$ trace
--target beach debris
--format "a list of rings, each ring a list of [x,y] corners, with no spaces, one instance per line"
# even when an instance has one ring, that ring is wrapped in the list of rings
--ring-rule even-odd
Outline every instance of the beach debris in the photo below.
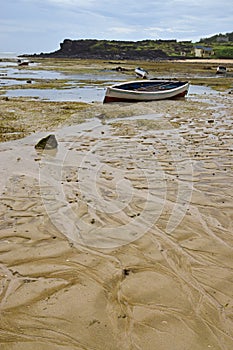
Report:
[[[118,66],[113,70],[116,70],[118,72],[122,72],[129,71],[129,69],[119,66]]]
[[[124,277],[129,276],[129,275],[131,271],[130,269],[127,268],[123,269],[122,273],[123,271],[123,275]]]
[[[46,137],[41,139],[35,146],[36,149],[44,149],[49,150],[57,148],[58,144],[57,140],[56,139],[55,135],[51,134],[47,136]]]
[[[118,319],[122,319],[120,318],[124,319],[128,316],[125,314],[121,314],[123,315],[119,315],[118,318]]]

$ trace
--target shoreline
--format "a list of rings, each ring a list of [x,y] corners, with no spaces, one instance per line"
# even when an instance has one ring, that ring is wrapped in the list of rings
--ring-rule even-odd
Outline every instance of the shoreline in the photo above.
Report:
[[[221,59],[205,58],[189,58],[191,59],[177,60],[179,62],[183,62],[183,61],[187,62],[200,63],[208,63],[225,64],[233,64],[233,59]]]

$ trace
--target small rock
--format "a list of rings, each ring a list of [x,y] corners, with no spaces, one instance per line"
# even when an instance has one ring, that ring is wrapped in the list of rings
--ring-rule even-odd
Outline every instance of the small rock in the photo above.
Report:
[[[132,270],[126,268],[124,269],[123,270],[123,275],[124,277],[129,276],[129,275],[131,271]]]
[[[44,149],[49,150],[57,148],[58,144],[58,143],[56,139],[54,134],[53,136],[52,134],[46,137],[41,139],[35,146],[36,149]]]
[[[104,119],[105,118],[105,114],[100,114],[96,116],[96,117],[100,119]]]

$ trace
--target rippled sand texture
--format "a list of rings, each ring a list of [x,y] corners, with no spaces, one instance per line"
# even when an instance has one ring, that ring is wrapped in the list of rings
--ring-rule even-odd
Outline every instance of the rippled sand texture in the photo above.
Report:
[[[24,140],[2,144],[0,154],[2,167],[1,174],[2,195],[0,207],[1,218],[0,293],[0,345],[3,350],[23,349],[48,350],[52,349],[103,350],[153,350],[201,350],[205,349],[228,350],[233,348],[233,223],[232,96],[223,95],[211,101],[183,102],[172,101],[150,105],[156,114],[112,121],[96,120],[81,126],[58,130],[56,134],[59,144],[57,152],[37,153],[33,147],[39,136],[35,135]]]

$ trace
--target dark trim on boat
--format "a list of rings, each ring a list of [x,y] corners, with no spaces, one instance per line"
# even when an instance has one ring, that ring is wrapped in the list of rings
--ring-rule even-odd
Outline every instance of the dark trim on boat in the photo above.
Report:
[[[159,101],[159,99],[155,100],[141,100],[131,99],[119,98],[115,97],[105,96],[103,103],[120,102],[127,102],[131,103],[138,102],[148,102],[155,101],[153,102]],[[162,97],[161,97],[160,101],[162,100],[169,99],[173,99],[173,100],[182,98],[186,96],[188,91],[185,91],[181,93],[176,95],[176,96],[166,98]]]

